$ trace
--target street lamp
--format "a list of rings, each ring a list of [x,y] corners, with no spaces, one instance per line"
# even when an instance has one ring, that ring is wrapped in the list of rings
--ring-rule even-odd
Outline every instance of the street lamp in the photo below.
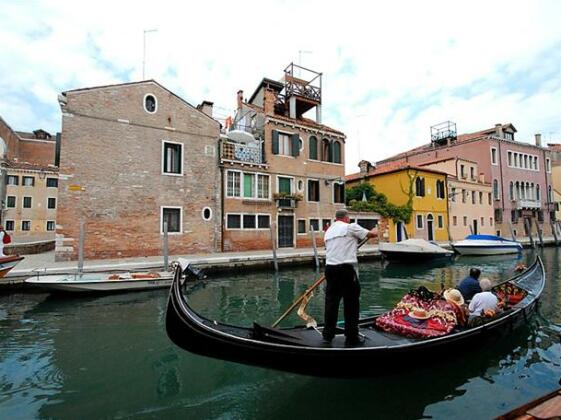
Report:
[[[155,29],[151,29],[147,30],[144,30],[143,33],[143,58],[142,77],[143,81],[145,78],[145,72],[146,52],[146,34],[149,33],[157,32],[159,30]]]

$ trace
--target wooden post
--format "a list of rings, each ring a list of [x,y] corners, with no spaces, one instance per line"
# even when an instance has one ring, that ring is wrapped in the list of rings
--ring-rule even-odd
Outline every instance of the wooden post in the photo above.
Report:
[[[82,220],[80,220],[79,241],[78,258],[78,274],[81,276],[83,273],[84,259],[84,253],[85,231],[85,222],[82,218]]]
[[[164,220],[163,225],[163,255],[164,261],[163,263],[164,267],[164,271],[167,271],[169,266],[169,257],[168,236],[168,222]]]
[[[514,231],[512,224],[511,220],[510,222],[509,220],[509,225],[511,236],[513,241],[516,241],[517,240]]]
[[[277,273],[278,269],[278,265],[276,247],[275,226],[275,222],[271,222],[270,227],[271,240],[272,246],[272,250],[273,258],[274,268]]]
[[[315,234],[315,230],[313,226],[310,226],[310,231],[312,240],[312,244],[314,253],[314,257],[316,269],[318,269],[319,271],[320,266],[318,254],[316,241]]]
[[[554,238],[555,245],[558,246],[559,246],[559,239],[557,233],[557,228],[555,222],[552,221],[551,224],[552,233]]]
[[[473,227],[470,223],[469,227],[470,231],[471,236],[472,235],[474,234]]]
[[[533,238],[531,229],[532,229],[531,223],[531,219],[527,217],[525,219],[524,217],[524,222],[530,242],[532,248],[535,248],[535,244]]]
[[[535,223],[537,231],[538,238],[540,243],[540,247],[544,248],[543,247],[544,245],[543,243],[543,239],[542,232],[540,227],[539,222],[535,221],[534,218],[532,218],[534,223]]]

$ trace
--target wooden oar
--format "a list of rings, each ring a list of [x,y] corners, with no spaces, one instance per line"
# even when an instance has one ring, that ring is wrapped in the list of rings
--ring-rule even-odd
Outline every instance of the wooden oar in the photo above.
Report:
[[[291,305],[272,325],[273,329],[275,327],[284,319],[290,314],[295,307],[299,305],[304,298],[325,280],[325,275],[323,275],[310,286],[306,290],[299,298],[294,301]],[[369,238],[368,237],[359,243],[357,248],[359,248],[367,242]]]

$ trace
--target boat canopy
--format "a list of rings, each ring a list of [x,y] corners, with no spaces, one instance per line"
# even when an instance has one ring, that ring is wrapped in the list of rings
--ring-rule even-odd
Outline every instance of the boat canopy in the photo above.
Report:
[[[492,235],[479,235],[471,234],[473,235],[469,235],[464,239],[469,240],[482,240],[501,241],[507,241],[511,242],[509,240],[498,236]]]

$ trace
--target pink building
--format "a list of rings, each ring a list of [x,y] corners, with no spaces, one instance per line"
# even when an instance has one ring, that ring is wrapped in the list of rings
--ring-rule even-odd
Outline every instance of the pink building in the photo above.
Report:
[[[507,236],[513,235],[519,238],[526,233],[529,224],[535,237],[537,226],[544,235],[551,235],[551,225],[555,217],[554,211],[550,151],[541,145],[541,135],[536,133],[535,144],[519,142],[515,140],[516,128],[511,124],[498,124],[493,128],[457,136],[455,124],[448,122],[432,128],[431,143],[427,144],[378,162],[379,166],[398,161],[422,164],[443,158],[456,157],[477,162],[479,172],[476,176],[482,175],[486,181],[491,183],[494,212],[495,233]]]

